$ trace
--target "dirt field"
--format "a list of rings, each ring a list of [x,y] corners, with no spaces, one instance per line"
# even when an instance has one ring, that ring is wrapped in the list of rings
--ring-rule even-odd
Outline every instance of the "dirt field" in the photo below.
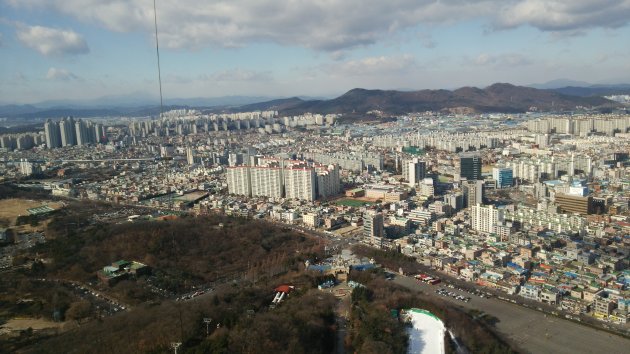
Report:
[[[54,209],[58,209],[62,207],[62,204],[57,202],[28,200],[24,199],[5,199],[0,201],[0,222],[10,227],[15,225],[17,217],[23,215],[29,215],[28,210],[26,209],[47,205]]]
[[[76,326],[76,324],[71,322],[56,322],[35,318],[12,318],[0,327],[0,335],[11,335],[30,328],[35,331],[50,330],[57,330],[64,331]]]
[[[36,330],[50,328],[60,327],[64,324],[61,322],[54,322],[42,319],[26,318],[15,318],[6,322],[2,327],[12,330],[24,330],[30,328]]]

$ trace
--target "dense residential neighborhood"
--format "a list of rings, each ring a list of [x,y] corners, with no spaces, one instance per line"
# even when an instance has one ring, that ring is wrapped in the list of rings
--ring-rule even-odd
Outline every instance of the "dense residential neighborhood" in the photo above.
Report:
[[[595,114],[569,115],[520,114],[450,115],[430,112],[405,115],[392,122],[344,125],[338,122],[340,116],[311,114],[281,117],[274,111],[208,115],[196,110],[168,111],[161,120],[113,120],[107,124],[75,121],[76,130],[62,128],[75,120],[48,121],[44,132],[2,136],[3,162],[0,168],[5,179],[16,179],[24,186],[48,189],[55,196],[147,207],[165,211],[184,211],[199,214],[219,213],[274,221],[354,239],[377,248],[397,250],[438,271],[481,286],[551,305],[575,315],[587,314],[600,320],[620,325],[627,324],[629,297],[630,187],[630,119],[627,115]],[[86,127],[96,132],[87,139]]]

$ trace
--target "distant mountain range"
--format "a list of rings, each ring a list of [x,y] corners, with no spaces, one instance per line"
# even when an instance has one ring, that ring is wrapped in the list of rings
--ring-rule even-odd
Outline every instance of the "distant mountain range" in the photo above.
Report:
[[[556,79],[543,83],[530,84],[524,86],[540,89],[556,89],[566,87],[588,87],[594,84],[583,81],[579,81],[568,79]]]
[[[617,85],[608,86],[604,85],[595,85],[587,87],[582,87],[570,86],[561,88],[553,89],[553,91],[567,95],[570,95],[584,97],[600,96],[619,95],[626,95],[630,94],[630,84],[621,84]]]
[[[66,116],[89,117],[117,116],[122,115],[146,115],[159,114],[159,98],[140,92],[124,95],[106,96],[95,99],[85,100],[60,100],[46,101],[33,104],[17,105],[13,104],[5,105],[0,105],[0,117],[33,119],[40,118],[56,118]],[[274,99],[274,97],[262,96],[225,96],[209,98],[184,98],[166,99],[164,110],[192,107],[225,107],[240,106]]]
[[[378,111],[384,114],[399,114],[413,112],[451,110],[457,110],[471,112],[502,112],[511,113],[528,111],[534,107],[541,111],[551,111],[574,110],[577,106],[588,107],[615,107],[616,103],[600,97],[584,97],[567,95],[551,90],[544,90],[502,83],[497,83],[483,89],[472,87],[464,87],[453,91],[445,90],[430,90],[406,91],[353,89],[334,99],[304,101],[296,98],[259,103],[254,106],[258,109],[270,109],[274,107],[284,114],[300,114],[305,112],[355,114],[362,114],[372,111]],[[252,105],[237,108],[240,112],[250,109]]]
[[[557,79],[541,84],[537,84],[527,85],[530,87],[541,89],[548,89],[563,94],[583,97],[616,95],[625,94],[630,94],[630,84],[592,84],[587,82],[568,80],[570,79]]]
[[[456,110],[468,112],[525,112],[535,107],[540,111],[552,111],[573,110],[578,106],[592,108],[602,107],[609,109],[619,105],[599,96],[614,94],[630,94],[630,85],[593,85],[586,87],[568,86],[542,89],[503,83],[497,83],[482,89],[474,87],[464,87],[454,90],[420,90],[414,91],[353,89],[338,97],[331,99],[316,99],[308,97],[277,98],[240,96],[230,96],[214,98],[169,99],[165,101],[165,110],[184,108],[197,108],[215,112],[224,111],[233,111],[275,110],[290,115],[308,112],[319,113],[339,113],[349,115],[363,115],[367,112],[378,111],[384,115],[426,111]],[[51,101],[30,105],[8,105],[0,106],[0,117],[30,119],[58,118],[65,116],[86,117],[125,116],[146,116],[159,114],[159,106],[155,104],[158,99],[138,93],[126,96],[108,96],[97,100],[81,101]],[[556,80],[539,86],[551,87],[567,83],[581,83]]]

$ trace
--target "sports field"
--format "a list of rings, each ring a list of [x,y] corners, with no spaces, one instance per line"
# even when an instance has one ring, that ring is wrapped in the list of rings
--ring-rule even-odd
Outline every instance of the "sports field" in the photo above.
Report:
[[[47,206],[46,209],[55,210],[61,208],[63,204],[59,203],[51,202],[11,198],[13,199],[6,199],[0,200],[0,220],[3,220],[9,226],[14,226],[18,216],[33,214],[28,210],[30,209],[36,212],[44,209],[43,206]]]
[[[47,213],[62,208],[63,204],[59,202],[51,202],[47,201],[12,198],[13,199],[4,199],[0,200],[0,228],[12,228],[17,232],[27,232],[42,231],[49,221],[50,220],[44,220],[34,225],[28,223],[17,226],[17,219],[21,216],[27,216],[42,213]]]
[[[371,205],[371,203],[365,201],[354,199],[348,198],[344,198],[335,201],[335,204],[344,206],[357,207],[361,207],[367,205]]]

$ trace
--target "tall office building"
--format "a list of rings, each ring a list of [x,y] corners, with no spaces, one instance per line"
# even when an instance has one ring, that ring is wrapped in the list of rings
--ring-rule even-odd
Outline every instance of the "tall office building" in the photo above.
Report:
[[[462,182],[462,189],[464,196],[465,206],[469,208],[475,205],[483,203],[483,181],[475,180],[467,180]]]
[[[480,153],[476,152],[468,152],[464,153],[459,153],[459,166],[460,178],[465,178],[469,180],[478,180],[482,179],[481,171],[482,163],[482,159]]]
[[[493,170],[493,178],[496,182],[496,188],[505,188],[512,187],[513,183],[513,170],[510,168],[498,168],[494,167]]]
[[[44,124],[46,140],[46,144],[49,149],[61,147],[61,136],[59,126],[60,125],[56,122],[49,119]]]
[[[478,204],[471,207],[471,220],[472,228],[477,231],[488,233],[495,233],[495,226],[503,224],[504,218],[504,209],[498,209],[491,205],[489,206],[483,206]]]
[[[369,237],[372,243],[375,243],[375,238],[379,237],[380,238],[384,236],[384,229],[383,216],[381,213],[374,211],[366,211],[363,216],[363,231],[365,238]]]
[[[413,187],[417,186],[426,176],[426,162],[422,161],[417,158],[414,158],[410,161],[406,161],[406,174],[404,177],[408,182],[409,185]]]

